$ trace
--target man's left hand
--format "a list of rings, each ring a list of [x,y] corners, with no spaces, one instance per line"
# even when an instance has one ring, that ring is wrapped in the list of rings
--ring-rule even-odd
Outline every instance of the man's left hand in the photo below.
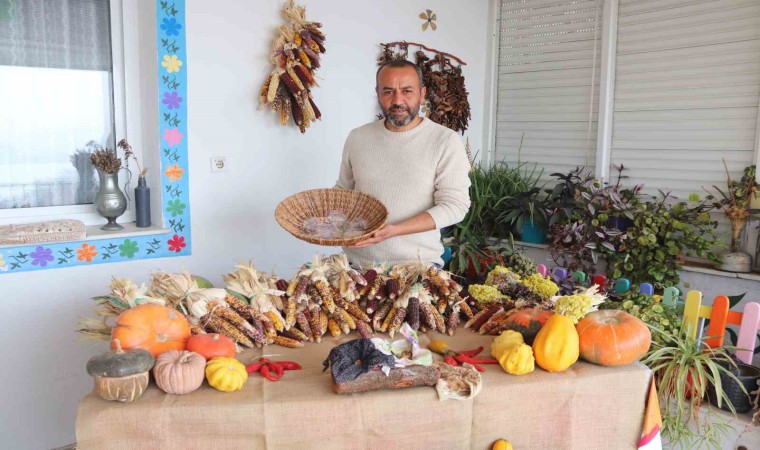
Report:
[[[398,226],[391,224],[387,224],[374,233],[370,238],[360,241],[355,244],[350,246],[350,248],[361,248],[377,244],[387,239],[394,237],[398,235]]]

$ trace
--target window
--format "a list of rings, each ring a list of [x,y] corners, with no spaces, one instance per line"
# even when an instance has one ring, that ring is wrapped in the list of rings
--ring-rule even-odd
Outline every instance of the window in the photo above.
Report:
[[[0,274],[68,267],[140,259],[191,255],[191,241],[188,164],[187,125],[187,57],[184,0],[128,1],[110,0],[113,27],[121,27],[121,13],[129,28],[138,39],[124,39],[124,65],[114,57],[113,74],[126,73],[122,80],[119,76],[113,76],[113,91],[116,98],[119,91],[135,93],[116,99],[125,105],[124,109],[114,108],[114,119],[117,136],[120,121],[128,124],[126,136],[132,145],[144,149],[142,165],[150,169],[148,182],[151,187],[154,227],[142,229],[127,226],[124,232],[106,233],[99,231],[99,226],[88,227],[87,238],[81,241],[34,243],[11,246],[0,246]],[[23,0],[0,1],[0,21],[10,16],[7,4],[15,5]],[[88,0],[69,0],[69,3],[84,3]],[[44,207],[37,209],[50,210],[60,207]],[[120,117],[125,109],[128,120]],[[31,207],[11,210],[26,211]],[[122,32],[117,29],[111,36]]]
[[[97,175],[89,161],[89,152],[98,147],[114,148],[117,139],[126,135],[124,89],[124,40],[121,23],[121,2],[105,0],[54,1],[42,0],[16,0],[0,5],[0,67],[0,96],[3,100],[0,110],[0,224],[19,223],[58,218],[76,218],[93,225],[101,222],[92,205],[98,186]],[[129,174],[123,170],[120,175],[121,186],[128,191]],[[131,212],[119,219],[125,223],[131,221]]]

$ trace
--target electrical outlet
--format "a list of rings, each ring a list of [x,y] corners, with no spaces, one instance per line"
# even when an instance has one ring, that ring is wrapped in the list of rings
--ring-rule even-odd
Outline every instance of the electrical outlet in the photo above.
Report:
[[[211,156],[211,173],[221,172],[225,172],[229,170],[229,162],[226,156]]]

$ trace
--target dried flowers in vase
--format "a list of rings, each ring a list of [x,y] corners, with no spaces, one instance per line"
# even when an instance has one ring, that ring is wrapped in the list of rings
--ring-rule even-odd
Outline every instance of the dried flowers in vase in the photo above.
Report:
[[[144,178],[147,172],[147,168],[141,169],[139,162],[135,155],[131,146],[126,139],[121,139],[117,145],[124,153],[126,160],[132,159],[134,160],[138,170],[140,178]]]
[[[117,174],[121,167],[121,159],[118,158],[114,150],[97,146],[90,156],[90,160],[93,166],[102,171],[109,174]]]

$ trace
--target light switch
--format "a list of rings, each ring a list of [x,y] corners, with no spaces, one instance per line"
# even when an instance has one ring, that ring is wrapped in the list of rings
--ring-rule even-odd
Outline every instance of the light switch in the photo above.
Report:
[[[226,156],[211,156],[211,171],[212,173],[229,171],[229,162]]]

